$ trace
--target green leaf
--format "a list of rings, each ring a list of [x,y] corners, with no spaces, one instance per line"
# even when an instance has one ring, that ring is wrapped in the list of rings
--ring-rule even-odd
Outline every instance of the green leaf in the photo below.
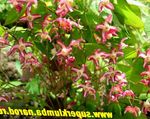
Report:
[[[144,26],[144,25],[140,17],[141,16],[136,15],[138,14],[136,13],[140,11],[136,11],[140,9],[137,9],[137,6],[136,9],[132,7],[132,10],[130,7],[128,3],[124,0],[120,0],[117,2],[119,3],[114,5],[115,7],[115,11],[113,11],[117,14],[118,18],[120,15],[120,22],[122,22],[122,20],[125,24],[133,27],[142,29]]]
[[[137,56],[137,52],[135,48],[131,48],[129,47],[123,50],[124,52],[124,58],[126,59],[130,59],[138,57]]]
[[[25,11],[25,6],[20,13],[15,10],[17,9],[13,8],[11,9],[7,12],[6,17],[5,24],[3,25],[8,25],[13,23],[17,21],[24,13]]]
[[[40,93],[40,80],[38,76],[37,76],[33,79],[31,80],[33,81],[28,82],[26,86],[26,87],[30,94],[32,94],[39,95]]]
[[[2,85],[1,88],[7,89],[10,88],[16,87],[22,85],[23,83],[19,81],[12,81],[7,84]]]

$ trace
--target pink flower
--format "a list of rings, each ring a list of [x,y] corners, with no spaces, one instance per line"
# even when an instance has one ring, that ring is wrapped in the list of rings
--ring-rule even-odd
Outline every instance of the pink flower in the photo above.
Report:
[[[71,31],[72,30],[72,26],[75,26],[80,29],[82,28],[82,26],[75,22],[70,20],[71,19],[61,18],[62,17],[58,18],[55,20],[58,24],[58,26],[67,32]]]
[[[96,69],[100,69],[99,60],[101,59],[99,58],[108,57],[108,54],[104,52],[101,52],[98,48],[94,53],[94,54],[89,57],[88,60],[92,60],[94,63],[96,67]]]
[[[150,86],[150,78],[146,79],[142,79],[140,82],[146,86]]]
[[[135,107],[131,106],[127,106],[125,109],[125,113],[127,113],[127,112],[131,113],[136,117],[137,117],[139,112],[140,112],[140,110],[136,105]]]
[[[144,66],[145,68],[147,64],[148,65],[150,61],[150,48],[148,49],[147,49],[146,53],[142,53],[142,51],[139,55],[139,57],[143,58],[144,60],[143,68]]]
[[[47,31],[43,31],[41,32],[36,34],[36,35],[41,37],[41,41],[39,42],[42,42],[44,40],[49,40],[51,42],[52,41],[50,36],[48,32]]]
[[[47,15],[43,17],[45,18],[44,19],[42,23],[42,29],[43,29],[48,26],[51,21],[52,23],[51,17],[50,19],[51,15]]]
[[[33,21],[36,19],[41,17],[41,15],[37,14],[32,14],[34,15],[31,14],[29,9],[27,9],[25,14],[26,15],[22,17],[21,16],[20,21],[25,22],[29,23],[28,24],[28,27],[32,29],[33,27]]]
[[[114,9],[114,7],[112,3],[108,0],[102,0],[99,4],[99,12],[102,12],[104,8],[106,8],[112,10]]]
[[[40,63],[39,63],[37,58],[35,56],[34,57],[32,53],[29,53],[25,54],[24,60],[22,60],[23,65],[22,63],[22,69],[27,69],[31,72],[33,73],[35,69],[39,68],[40,67],[41,67]]]
[[[111,53],[107,55],[109,56],[105,57],[109,59],[109,62],[114,62],[112,63],[116,64],[116,62],[119,56],[123,56],[125,54],[121,51],[117,51],[114,47],[114,49],[112,49]]]
[[[7,45],[9,45],[9,43],[7,39],[8,37],[8,33],[5,33],[3,37],[0,37],[0,48],[3,48]]]
[[[10,4],[11,3],[15,8],[19,13],[22,9],[23,5],[25,2],[25,0],[8,0]]]
[[[61,46],[61,50],[57,53],[57,56],[61,56],[66,57],[67,56],[72,52],[72,48],[70,46],[66,47],[62,42],[63,41],[57,40],[57,44]]]
[[[100,81],[104,81],[102,80],[107,79],[107,83],[108,85],[109,81],[114,82],[119,82],[123,83],[120,81],[126,78],[125,76],[126,75],[120,72],[121,71],[114,70],[114,68],[113,67],[109,67],[109,71],[105,73],[104,73],[100,79]]]
[[[124,48],[128,47],[128,45],[123,42],[127,40],[127,38],[123,38],[118,46],[120,51]]]
[[[150,102],[148,98],[143,104],[142,106],[142,110],[146,115],[149,111],[150,113]]]
[[[71,41],[70,46],[73,47],[71,46],[79,48],[81,50],[82,49],[81,44],[82,43],[84,43],[86,41],[84,40],[81,38],[82,39],[73,40]]]
[[[84,95],[83,93],[84,97],[87,97],[87,95],[91,95],[95,97],[93,98],[96,99],[96,93],[95,89],[91,86],[91,82],[90,81],[86,81],[85,84],[80,84],[79,83],[78,88],[82,88],[84,93]]]
[[[19,52],[20,57],[24,57],[26,53],[25,51],[26,47],[31,47],[32,45],[32,43],[28,42],[24,42],[23,38],[20,38],[19,41],[19,43],[15,45],[9,50],[8,55],[13,55],[16,51]]]
[[[117,33],[115,32],[118,32],[117,28],[113,26],[111,26],[108,24],[112,22],[112,15],[110,15],[112,14],[108,15],[104,22],[105,23],[100,24],[96,26],[96,30],[102,30],[102,43],[105,43],[109,38],[110,40],[113,36],[117,36]]]
[[[74,62],[75,62],[75,57],[71,56],[69,56],[69,58],[68,56],[66,60],[65,58],[66,67],[70,66],[71,67],[72,67]]]
[[[131,90],[127,90],[123,92],[123,96],[125,97],[128,96],[126,97],[130,97],[134,98],[135,96],[134,92]]]
[[[64,17],[68,12],[72,12],[74,10],[72,8],[73,0],[57,0],[58,2],[58,7],[56,11],[56,14],[60,17]]]
[[[84,63],[81,68],[82,69],[72,68],[72,71],[76,73],[77,76],[72,80],[75,81],[76,81],[82,77],[86,80],[89,80],[90,79],[88,75],[87,74],[86,69],[86,65]]]

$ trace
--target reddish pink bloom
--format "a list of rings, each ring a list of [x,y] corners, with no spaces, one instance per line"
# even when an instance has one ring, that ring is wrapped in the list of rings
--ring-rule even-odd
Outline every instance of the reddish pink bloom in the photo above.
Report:
[[[109,95],[110,101],[117,102],[119,101],[117,100],[123,96],[122,93],[123,93],[122,86],[121,85],[118,85],[111,87],[111,91],[110,89]]]
[[[65,58],[66,65],[67,67],[70,66],[72,67],[74,62],[75,62],[75,57],[71,56],[69,56],[69,58],[68,56],[66,60]]]
[[[61,46],[61,50],[57,53],[57,56],[61,56],[65,57],[69,55],[72,51],[72,48],[70,46],[66,47],[59,39],[57,42],[57,44]]]
[[[42,23],[42,29],[43,29],[48,26],[51,21],[52,23],[51,17],[50,19],[51,15],[47,15],[43,17],[45,18],[44,19]]]
[[[82,43],[84,43],[86,41],[84,40],[81,38],[82,39],[73,40],[71,41],[70,46],[76,47],[80,49],[82,49],[81,44]]]
[[[112,14],[108,15],[104,22],[105,23],[100,24],[96,26],[96,30],[102,30],[102,43],[105,43],[109,38],[110,40],[113,36],[117,36],[117,32],[118,32],[117,28],[113,26],[111,26],[108,24],[112,22],[112,15],[110,15]]]
[[[118,46],[119,46],[119,48],[120,52],[123,48],[125,48],[129,46],[123,42],[126,40],[127,40],[127,38],[123,38]]]
[[[113,62],[115,64],[119,56],[123,56],[124,53],[121,51],[117,51],[114,47],[114,50],[113,48],[110,54],[107,54],[109,55],[105,58],[109,58],[109,62]]]
[[[146,115],[149,111],[150,113],[150,102],[148,98],[143,104],[142,106],[142,110]]]
[[[15,8],[19,13],[22,9],[23,5],[25,2],[25,0],[8,0],[10,4],[11,3]]]
[[[31,47],[32,45],[32,43],[28,42],[24,42],[23,38],[20,38],[19,41],[19,43],[15,45],[9,50],[8,55],[13,55],[16,51],[19,52],[20,57],[24,57],[26,53],[25,51],[26,47]]]
[[[56,14],[60,17],[64,17],[68,12],[72,12],[74,10],[72,8],[73,0],[58,0],[58,7],[56,11]]]
[[[29,10],[30,9],[27,9],[25,14],[26,15],[22,17],[21,16],[20,21],[25,22],[29,23],[28,24],[28,27],[32,29],[33,27],[33,21],[36,19],[41,17],[41,15],[37,14],[31,14]]]
[[[108,57],[110,55],[106,54],[108,53],[102,52],[98,49],[94,52],[94,54],[89,57],[88,60],[92,60],[94,63],[96,67],[96,69],[99,69],[100,68],[99,61],[101,58]]]
[[[144,60],[143,68],[144,66],[145,68],[147,64],[148,65],[150,61],[150,48],[148,49],[147,49],[146,53],[142,53],[142,51],[139,55],[139,57],[143,58]]]
[[[20,57],[20,62],[22,63],[26,63],[31,61],[32,60],[36,60],[36,58],[37,57],[33,56],[34,55],[30,52],[26,53],[25,53],[24,57]]]
[[[82,28],[82,26],[75,22],[70,20],[71,19],[61,18],[57,18],[56,21],[58,24],[58,26],[67,32],[71,31],[72,30],[72,26],[75,26],[80,29]]]
[[[131,90],[127,90],[123,92],[123,96],[126,97],[126,96],[129,97],[134,98],[135,96],[134,92]]]
[[[121,71],[114,70],[114,68],[113,67],[109,67],[109,71],[103,74],[101,78],[100,77],[100,81],[104,81],[102,80],[107,79],[107,84],[109,84],[109,81],[113,82],[117,82],[115,81],[122,83],[124,83],[121,81],[126,79],[125,74],[120,72]],[[124,82],[125,84],[125,81]]]
[[[42,42],[44,40],[49,40],[51,42],[52,41],[50,36],[48,32],[47,31],[43,31],[39,33],[36,33],[38,34],[36,35],[41,37],[41,41],[39,42]]]
[[[106,8],[112,10],[114,9],[114,7],[112,3],[108,0],[102,0],[99,4],[99,12],[102,12],[104,8]]]
[[[150,65],[146,66],[148,67],[144,67],[148,70],[143,72],[140,74],[142,77],[150,78]]]
[[[7,39],[8,37],[8,33],[5,33],[3,37],[0,37],[0,48],[3,48],[7,45],[9,45],[9,43]]]
[[[128,113],[126,112],[131,113],[136,117],[138,116],[138,114],[140,111],[139,107],[135,106],[136,107],[131,106],[127,106],[125,109],[125,113]]]
[[[34,56],[33,55],[33,54],[29,52],[30,53],[25,54],[24,60],[22,60],[23,66],[22,64],[22,69],[29,69],[30,72],[34,72],[34,70],[40,67],[41,67],[40,63],[39,63],[37,58]]]
[[[96,93],[95,89],[91,86],[91,82],[90,81],[86,81],[85,84],[81,84],[77,87],[80,88],[82,88],[84,93],[84,95],[83,93],[84,97],[87,97],[87,95],[91,95],[95,97],[93,98],[96,99]]]
[[[81,68],[82,69],[72,68],[72,71],[76,73],[77,76],[72,80],[76,81],[82,77],[84,77],[85,80],[89,80],[90,79],[88,75],[87,74],[86,69],[86,65],[84,63]]]
[[[146,86],[150,86],[150,79],[142,79],[140,82],[144,84]]]

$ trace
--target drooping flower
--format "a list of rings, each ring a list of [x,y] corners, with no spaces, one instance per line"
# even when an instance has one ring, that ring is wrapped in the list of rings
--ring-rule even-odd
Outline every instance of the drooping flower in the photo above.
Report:
[[[108,54],[99,50],[98,48],[97,50],[95,50],[94,54],[90,56],[89,56],[88,60],[92,60],[94,63],[96,67],[96,69],[99,69],[100,67],[99,60],[101,59],[99,58],[108,57]]]
[[[57,53],[57,56],[61,56],[66,57],[67,56],[71,53],[72,49],[69,45],[68,47],[63,44],[62,41],[58,40],[57,39],[57,44],[61,46],[61,50]]]
[[[99,12],[102,12],[104,8],[106,8],[112,10],[114,9],[114,7],[112,3],[108,0],[102,0],[101,2],[100,0],[99,7]]]
[[[125,108],[125,112],[123,113],[128,113],[126,112],[131,113],[136,117],[138,116],[138,114],[140,111],[139,107],[135,106],[134,107],[132,106],[128,106]]]
[[[30,53],[25,54],[24,58],[25,59],[21,61],[22,65],[22,69],[27,69],[31,72],[33,73],[35,69],[40,68],[38,67],[42,67],[41,66],[38,60],[34,55],[33,57],[33,54],[29,52]]]
[[[123,56],[125,54],[121,51],[117,51],[116,48],[113,48],[110,54],[109,53],[107,57],[109,60],[109,62],[114,62],[112,63],[116,64],[116,62],[119,56]]]
[[[82,88],[83,90],[83,96],[86,97],[88,96],[86,95],[91,95],[95,98],[93,99],[96,99],[96,92],[94,88],[92,86],[90,81],[86,81],[85,84],[80,84],[79,83],[78,88]]]
[[[134,92],[131,90],[125,90],[123,93],[124,98],[125,97],[129,97],[134,98],[135,96]]]
[[[73,63],[75,62],[75,57],[71,56],[70,56],[65,59],[66,67],[71,66],[69,67],[73,67]]]
[[[71,31],[73,27],[74,26],[80,29],[83,27],[80,25],[80,24],[70,20],[71,19],[62,18],[60,17],[55,20],[58,24],[58,26],[67,32]]]
[[[42,28],[44,31],[44,28],[48,26],[51,21],[52,23],[51,16],[52,15],[47,14],[49,15],[45,15],[44,18],[44,19],[42,23]]]
[[[85,80],[89,80],[90,79],[86,71],[86,65],[84,63],[81,68],[82,69],[74,68],[73,66],[72,71],[76,73],[76,77],[74,77],[73,81],[77,81],[79,79],[83,77]]]
[[[20,12],[21,11],[23,6],[25,2],[25,0],[8,0],[9,3],[13,5],[18,12]]]
[[[81,44],[82,43],[84,43],[86,41],[81,38],[80,39],[74,40],[73,39],[69,45],[70,45],[70,46],[79,48],[81,50],[82,49]]]
[[[142,111],[145,113],[143,114],[148,114],[146,113],[150,112],[150,102],[148,98],[143,104],[142,107]]]
[[[32,45],[32,43],[28,42],[24,42],[23,38],[20,38],[18,44],[15,45],[9,50],[8,55],[12,55],[16,52],[19,52],[19,56],[22,57],[24,57],[26,53],[25,49],[27,48],[25,47],[31,47]]]
[[[147,49],[146,53],[142,53],[142,51],[139,55],[139,57],[143,58],[144,60],[143,68],[144,66],[145,68],[147,64],[148,65],[150,62],[150,48],[148,49]]]
[[[9,45],[9,43],[7,39],[8,37],[8,33],[5,33],[3,37],[0,37],[0,48],[4,48],[5,46]]]
[[[49,40],[51,42],[52,41],[50,36],[48,32],[47,31],[43,31],[36,34],[36,35],[41,37],[41,41],[39,42],[42,42],[44,40]]]
[[[101,30],[102,34],[102,41],[100,42],[105,43],[109,38],[110,40],[113,36],[117,36],[117,33],[118,31],[116,27],[110,25],[108,24],[112,22],[112,16],[113,15],[109,14],[103,23],[96,26],[96,30]]]
[[[33,27],[33,21],[36,19],[41,17],[41,15],[37,14],[31,14],[30,10],[28,8],[25,13],[25,16],[22,16],[20,19],[21,22],[27,22],[28,23],[28,27],[32,29]]]
[[[107,80],[107,84],[110,82],[118,82],[118,83],[122,80],[126,78],[124,73],[120,73],[122,72],[116,70],[112,67],[109,67],[109,71],[105,73],[101,76],[100,81],[102,81],[106,79]]]
[[[122,40],[121,38],[121,41],[119,45],[117,46],[120,48],[117,48],[121,51],[124,47],[125,48],[129,46],[123,42],[127,40],[127,38],[123,38]]]
[[[60,17],[64,17],[68,12],[72,12],[73,10],[72,6],[73,2],[73,0],[57,0],[58,4],[58,9],[57,7],[56,14]]]

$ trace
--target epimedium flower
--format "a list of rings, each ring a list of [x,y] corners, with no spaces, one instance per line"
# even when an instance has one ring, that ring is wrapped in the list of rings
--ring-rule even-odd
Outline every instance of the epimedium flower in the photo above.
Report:
[[[22,16],[20,19],[21,22],[27,22],[28,23],[28,27],[32,29],[33,27],[33,21],[36,19],[41,17],[41,15],[37,14],[31,14],[30,10],[28,8],[25,13],[25,16]]]
[[[86,66],[87,65],[83,64],[82,65],[81,69],[80,69],[73,67],[71,70],[76,73],[76,77],[74,77],[73,81],[77,81],[79,79],[83,77],[85,80],[89,80],[90,78],[87,73],[86,70]]]
[[[102,12],[104,8],[111,9],[109,10],[114,10],[114,7],[112,3],[108,0],[101,0],[99,4],[99,12]]]
[[[46,28],[49,24],[50,23],[52,22],[51,17],[51,15],[47,14],[49,15],[45,15],[44,18],[43,22],[42,23],[42,29]]]
[[[145,68],[147,64],[148,65],[150,61],[150,48],[148,49],[147,49],[146,53],[142,53],[144,52],[139,53],[139,57],[143,58],[144,60],[143,68],[144,66]]]
[[[70,46],[66,46],[61,42],[63,41],[57,40],[57,44],[61,47],[61,49],[57,54],[57,56],[61,56],[65,57],[69,55],[72,51],[72,48]]]
[[[94,54],[90,56],[89,56],[88,60],[92,60],[94,63],[96,67],[96,69],[100,69],[100,65],[99,62],[100,58],[107,57],[108,57],[108,54],[104,52],[100,51],[100,49],[96,49],[98,50],[95,50]]]
[[[84,84],[80,84],[79,83],[78,88],[82,88],[83,90],[83,96],[86,97],[88,96],[86,95],[91,95],[95,98],[93,99],[96,99],[96,91],[92,86],[90,81],[85,81],[85,83]]]
[[[131,90],[125,90],[122,95],[125,97],[129,97],[134,98],[135,96],[134,92]]]
[[[8,52],[8,55],[12,55],[16,52],[19,52],[20,57],[23,57],[23,59],[26,53],[25,49],[27,48],[25,47],[31,47],[32,45],[33,44],[29,42],[25,42],[23,38],[20,38],[18,44],[14,45]]]
[[[73,63],[75,62],[75,57],[74,56],[70,56],[65,59],[66,67],[71,66],[69,67],[73,67]]]
[[[56,0],[58,3],[58,7],[56,11],[56,14],[60,17],[64,17],[68,12],[72,12],[73,10],[72,6],[73,2],[73,0]]]
[[[143,114],[148,114],[146,113],[150,112],[150,100],[148,99],[143,103],[142,107],[142,111],[145,113]]]
[[[25,0],[8,0],[9,3],[12,4],[15,9],[19,12],[22,10],[23,5],[25,2]]]
[[[116,62],[119,56],[123,56],[125,54],[121,51],[117,51],[117,50],[118,49],[114,48],[110,51],[112,52],[108,54],[106,58],[109,58],[109,62],[114,62],[112,63],[116,64]]]
[[[122,97],[123,95],[122,96],[123,91],[122,86],[117,84],[117,85],[111,87],[109,94],[109,101],[118,102],[118,99]]]
[[[72,30],[73,26],[78,27],[76,28],[82,29],[82,26],[80,24],[70,20],[70,19],[63,18],[59,17],[59,19],[58,17],[55,21],[59,24],[57,25],[65,31],[68,32]]]
[[[0,37],[0,48],[4,48],[5,46],[9,45],[9,43],[7,39],[8,37],[8,33],[5,33],[3,37]]]
[[[96,30],[101,30],[102,34],[102,40],[101,38],[102,41],[100,42],[105,43],[109,38],[110,40],[113,36],[117,36],[117,33],[118,31],[116,27],[109,25],[112,21],[112,16],[110,13],[106,18],[104,22],[96,26]]]
[[[70,46],[79,48],[81,50],[82,49],[81,44],[81,43],[85,43],[85,40],[81,38],[80,39],[74,40],[71,41],[69,45]]]
[[[129,46],[128,45],[124,43],[128,38],[122,38],[120,43],[118,44],[118,48],[120,51],[125,48]]]
[[[137,117],[139,112],[140,112],[140,108],[136,106],[128,106],[125,108],[125,112],[123,113],[128,113],[126,112],[131,113],[136,117]]]
[[[42,42],[44,40],[49,40],[51,43],[52,40],[48,32],[46,31],[41,30],[43,31],[38,33],[37,32],[36,36],[40,36],[41,38],[40,42]]]
[[[101,76],[100,81],[104,81],[102,80],[107,79],[107,84],[110,82],[120,82],[120,84],[123,83],[122,81],[121,83],[121,80],[126,79],[125,74],[120,72],[120,71],[115,70],[113,67],[109,67],[109,71],[105,73]],[[126,82],[124,82],[124,83],[125,83]]]

